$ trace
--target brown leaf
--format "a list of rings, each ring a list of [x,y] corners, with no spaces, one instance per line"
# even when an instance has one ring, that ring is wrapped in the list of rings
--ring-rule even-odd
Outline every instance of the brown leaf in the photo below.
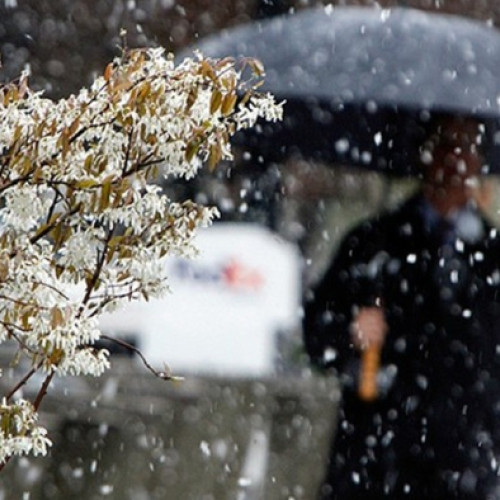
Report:
[[[247,61],[252,70],[256,76],[261,77],[265,75],[265,72],[264,67],[261,61],[257,59],[253,58],[249,58]]]
[[[215,144],[210,145],[209,167],[209,171],[213,171],[222,158],[222,151],[221,147],[219,143]]]
[[[198,141],[194,141],[187,144],[185,156],[187,161],[190,162],[198,152],[200,146]]]
[[[213,68],[207,60],[203,60],[201,63],[201,72],[202,76],[210,78],[213,82],[216,78],[216,75]]]
[[[210,104],[210,113],[212,114],[216,112],[220,107],[222,102],[222,95],[220,91],[216,89],[215,89],[212,94]]]
[[[109,81],[113,72],[113,63],[109,63],[106,67],[104,74],[104,78],[106,82],[110,82]]]
[[[111,187],[112,183],[110,182],[105,182],[102,186],[101,191],[101,195],[99,205],[99,212],[101,212],[107,208],[109,206],[110,202]]]
[[[198,90],[196,87],[189,92],[186,103],[186,111],[189,111],[193,105],[195,103],[198,96]]]
[[[7,279],[9,275],[9,259],[7,255],[3,255],[0,259],[0,282],[5,282]]]
[[[237,100],[237,96],[234,92],[233,94],[227,94],[224,98],[221,107],[221,111],[224,116],[226,116],[232,113],[234,109]]]
[[[55,329],[56,328],[60,326],[64,325],[64,316],[63,311],[58,307],[56,306],[51,309],[51,327]]]

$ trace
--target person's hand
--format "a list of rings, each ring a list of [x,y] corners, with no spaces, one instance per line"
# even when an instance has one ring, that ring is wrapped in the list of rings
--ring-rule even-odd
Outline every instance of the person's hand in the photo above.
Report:
[[[388,329],[388,327],[382,307],[361,307],[355,316],[351,324],[351,339],[354,345],[357,349],[362,350],[374,346],[382,346],[384,342]]]

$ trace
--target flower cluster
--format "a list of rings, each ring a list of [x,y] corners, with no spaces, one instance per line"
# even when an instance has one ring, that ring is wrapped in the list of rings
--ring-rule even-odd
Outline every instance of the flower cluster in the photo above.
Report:
[[[37,415],[31,403],[25,400],[20,400],[14,404],[8,404],[4,397],[0,404],[0,463],[4,462],[11,456],[32,453],[35,455],[45,455],[47,452],[47,448],[51,446],[51,442],[47,437],[45,429],[37,425]]]
[[[230,138],[237,130],[253,126],[258,119],[271,120],[281,119],[282,109],[271,96],[257,92],[260,69],[256,61],[208,60],[199,54],[175,65],[172,56],[159,49],[124,51],[91,86],[68,98],[53,102],[30,90],[25,73],[17,81],[0,87],[0,343],[9,340],[17,343],[20,352],[31,364],[33,373],[44,370],[47,382],[54,375],[100,375],[109,365],[106,351],[94,347],[99,337],[98,320],[100,313],[120,307],[127,301],[160,296],[168,289],[161,260],[171,255],[193,255],[193,238],[198,228],[209,225],[217,213],[215,209],[198,205],[190,201],[172,202],[157,184],[172,178],[191,178],[205,164],[212,168],[222,159],[232,159]],[[42,386],[34,408],[24,401],[13,401],[15,390],[6,396],[0,410],[0,464],[16,453],[44,453],[49,442],[42,429],[36,426],[36,408],[46,388]],[[245,82],[241,76],[247,65],[256,70],[251,79]]]

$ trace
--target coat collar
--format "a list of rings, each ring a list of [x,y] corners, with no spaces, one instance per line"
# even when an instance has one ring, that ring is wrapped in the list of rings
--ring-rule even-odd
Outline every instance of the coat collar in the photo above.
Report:
[[[459,240],[466,244],[474,245],[489,237],[492,228],[482,213],[477,209],[470,207],[446,219],[439,214],[426,199],[422,192],[418,192],[404,203],[401,207],[394,212],[395,217],[400,217],[400,226],[409,233],[431,239],[442,244],[448,243]]]

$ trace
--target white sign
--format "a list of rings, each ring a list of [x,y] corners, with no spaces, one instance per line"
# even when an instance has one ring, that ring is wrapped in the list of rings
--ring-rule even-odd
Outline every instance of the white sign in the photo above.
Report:
[[[252,224],[216,223],[212,228],[201,230],[196,242],[201,254],[194,259],[167,259],[166,264],[172,293],[163,299],[130,304],[126,309],[102,317],[100,324],[104,332],[117,337],[135,337],[142,352],[153,365],[160,368],[165,361],[175,374],[189,373],[252,375],[260,376],[273,373],[276,355],[276,335],[280,332],[291,332],[299,327],[298,311],[300,304],[300,257],[296,247],[280,238],[266,228]]]

